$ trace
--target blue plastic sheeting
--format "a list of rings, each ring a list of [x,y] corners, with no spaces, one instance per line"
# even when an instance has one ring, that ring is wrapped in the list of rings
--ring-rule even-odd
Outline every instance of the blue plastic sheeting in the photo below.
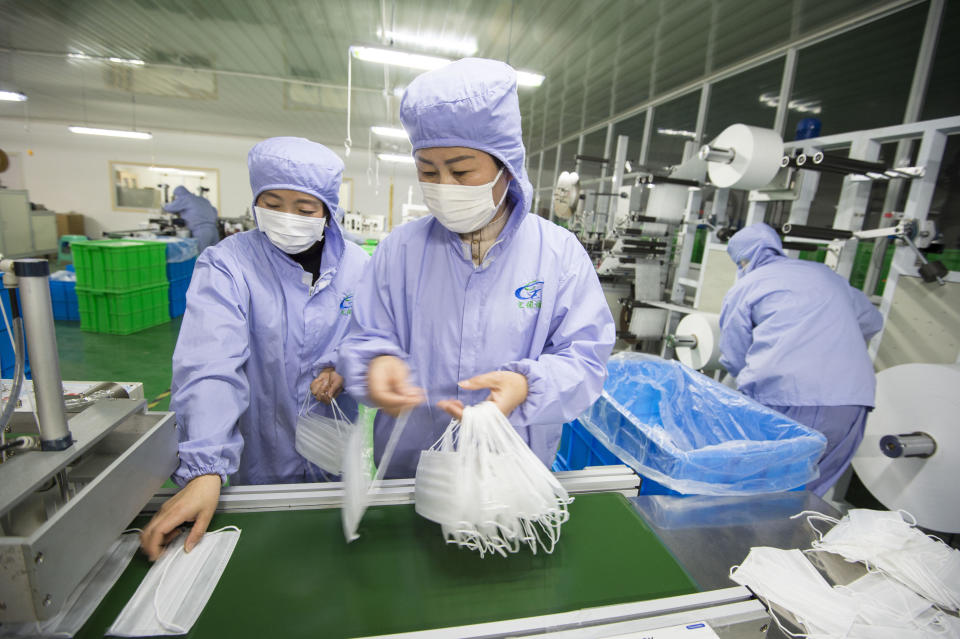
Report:
[[[184,262],[199,255],[198,242],[195,238],[188,238],[165,236],[155,236],[149,241],[159,241],[167,243],[166,252],[166,259],[168,263]]]
[[[641,475],[683,494],[724,495],[770,493],[799,487],[818,477],[817,463],[827,444],[824,436],[677,362],[638,353],[621,353],[609,358],[608,376],[602,396],[579,418],[583,425],[614,454]]]

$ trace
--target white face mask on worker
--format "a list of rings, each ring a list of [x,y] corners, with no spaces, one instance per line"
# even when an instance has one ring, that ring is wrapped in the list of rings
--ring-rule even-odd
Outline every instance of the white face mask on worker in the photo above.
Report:
[[[420,182],[424,203],[432,215],[448,230],[458,233],[470,233],[486,226],[495,216],[506,197],[506,188],[498,203],[493,200],[493,189],[503,173],[502,167],[496,177],[489,183],[477,186],[426,183]]]
[[[255,207],[257,225],[260,230],[265,233],[272,243],[285,253],[292,254],[303,252],[322,239],[326,223],[326,218],[319,218],[276,211],[259,207]]]

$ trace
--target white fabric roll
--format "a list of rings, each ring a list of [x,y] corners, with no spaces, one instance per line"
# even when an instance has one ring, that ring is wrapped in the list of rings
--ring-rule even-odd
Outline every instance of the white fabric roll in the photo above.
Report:
[[[720,354],[719,345],[720,339],[719,316],[715,314],[695,313],[685,316],[679,323],[676,330],[676,336],[694,336],[697,340],[697,346],[692,348],[679,346],[675,349],[677,357],[681,363],[695,370],[704,370],[711,371],[720,368]]]
[[[726,129],[710,143],[711,147],[734,150],[735,156],[731,163],[715,162],[708,162],[708,172],[711,182],[718,187],[750,190],[760,188],[767,185],[780,169],[780,161],[783,155],[783,143],[781,137],[773,130],[739,124],[735,124]]]
[[[892,510],[902,509],[910,512],[921,526],[942,532],[960,533],[960,499],[956,491],[960,476],[960,428],[957,421],[960,414],[960,366],[939,364],[905,364],[886,369],[877,374],[876,408],[868,417],[864,438],[853,460],[853,466],[865,486],[883,505]],[[928,458],[911,457],[889,458],[881,452],[879,442],[883,436],[913,433],[924,432],[936,441],[936,451]]]

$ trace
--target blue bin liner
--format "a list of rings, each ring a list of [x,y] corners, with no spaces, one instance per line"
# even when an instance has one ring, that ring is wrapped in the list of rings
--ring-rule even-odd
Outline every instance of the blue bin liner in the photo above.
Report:
[[[789,490],[805,484],[818,476],[817,463],[827,444],[824,436],[677,362],[638,353],[619,353],[608,362],[608,377],[602,396],[579,418],[582,425],[606,448],[645,478],[679,493],[720,495],[768,493]]]
[[[177,263],[186,261],[196,257],[199,253],[199,242],[194,238],[186,238],[166,236],[153,236],[145,239],[151,241],[163,242],[167,244],[166,251],[166,259],[168,263]]]
[[[185,279],[188,281],[192,276],[197,257],[193,257],[185,261],[179,262],[168,262],[166,266],[167,278],[172,285],[174,281]]]

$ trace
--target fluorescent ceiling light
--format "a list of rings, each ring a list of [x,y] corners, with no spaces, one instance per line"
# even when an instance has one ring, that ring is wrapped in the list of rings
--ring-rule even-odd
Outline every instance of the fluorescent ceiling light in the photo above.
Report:
[[[432,70],[448,64],[451,60],[444,58],[411,53],[390,49],[367,47],[350,47],[354,57],[361,60],[395,66],[401,66],[409,68],[424,70]]]
[[[405,129],[400,128],[377,126],[372,126],[371,129],[372,133],[379,136],[392,138],[409,139]]]
[[[21,102],[25,101],[28,99],[26,95],[22,93],[18,92],[8,91],[0,91],[0,101]]]
[[[678,130],[667,128],[658,128],[657,131],[658,134],[670,136],[683,137],[695,140],[697,136],[695,132],[684,130]]]
[[[436,56],[431,56],[400,51],[394,49],[354,46],[349,49],[355,58],[365,61],[378,63],[386,65],[397,66],[421,70],[432,70],[444,66],[453,60]],[[527,71],[517,71],[518,86],[531,87],[538,87],[543,83],[545,76]]]
[[[150,166],[149,171],[185,176],[206,177],[206,171],[189,170],[172,167],[162,167]]]
[[[415,160],[411,155],[407,155],[384,153],[379,153],[377,156],[379,160],[386,162],[414,164]]]
[[[145,61],[138,59],[127,59],[116,57],[110,57],[107,59],[111,62],[136,66],[141,66],[145,65]]]
[[[383,30],[378,28],[377,33],[378,37],[387,39],[395,43],[433,49],[468,56],[475,54],[478,49],[477,39],[471,36],[456,38],[428,35],[420,35],[395,31],[388,31],[384,34]]]
[[[69,59],[84,60],[89,60],[93,57],[83,53],[69,53],[68,56]]]
[[[800,99],[795,99],[788,102],[788,109],[800,113],[805,113],[820,114],[822,110],[821,100],[811,99],[804,100]],[[759,96],[759,102],[771,108],[776,108],[779,103],[779,95],[774,93],[764,93]]]
[[[111,137],[129,138],[146,140],[152,138],[152,134],[147,132],[128,130],[106,129],[81,126],[69,126],[68,129],[73,133],[89,135],[97,135]]]
[[[542,84],[545,79],[544,75],[526,71],[517,71],[517,81],[519,86],[538,87]]]

